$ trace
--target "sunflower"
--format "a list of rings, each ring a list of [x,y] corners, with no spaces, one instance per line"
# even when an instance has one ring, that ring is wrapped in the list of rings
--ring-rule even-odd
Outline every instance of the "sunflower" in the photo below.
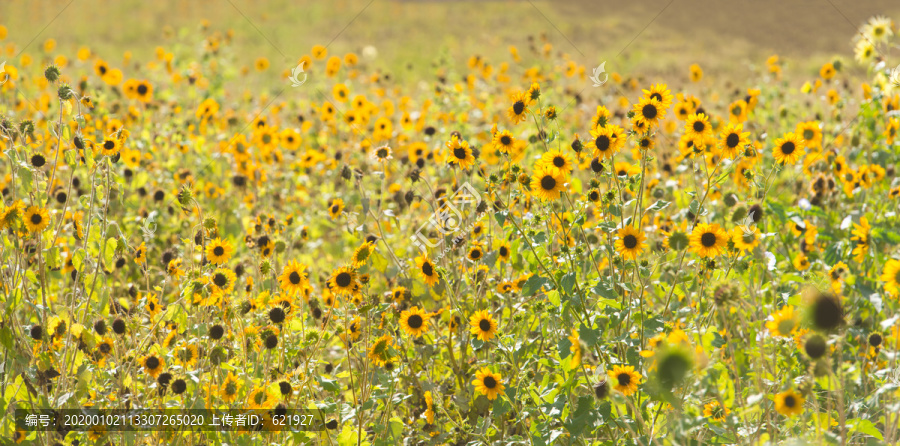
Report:
[[[368,352],[369,357],[376,366],[383,366],[389,362],[391,358],[389,351],[389,349],[393,342],[392,338],[389,334],[385,334],[374,341]]]
[[[49,226],[50,222],[49,214],[48,210],[37,206],[30,206],[25,211],[23,219],[27,230],[32,233],[39,233],[44,231]]]
[[[359,268],[367,263],[374,250],[374,246],[373,243],[366,241],[361,244],[354,252],[351,258],[352,263],[354,268]]]
[[[656,99],[661,107],[664,109],[668,109],[672,105],[673,97],[666,84],[655,84],[648,90],[642,90],[646,99]]]
[[[505,241],[501,241],[496,244],[496,250],[498,253],[498,259],[502,262],[508,262],[511,256],[511,251],[509,243]]]
[[[718,146],[721,151],[723,156],[728,158],[735,159],[743,152],[743,147],[749,143],[748,138],[750,132],[742,132],[743,128],[742,124],[729,124],[720,135]]]
[[[472,150],[467,141],[461,140],[455,135],[445,144],[449,151],[449,155],[446,160],[450,164],[456,164],[463,169],[467,169],[475,164],[475,159]]]
[[[795,312],[795,308],[790,305],[784,307],[772,314],[772,320],[766,322],[766,326],[773,336],[786,337],[791,336],[797,329],[799,325],[799,321]]]
[[[163,357],[161,358],[154,354],[150,354],[141,359],[141,364],[146,372],[150,375],[155,378],[161,373],[165,365]]]
[[[266,385],[256,387],[247,395],[247,403],[249,408],[253,410],[264,410],[273,407],[277,402],[278,398]]]
[[[617,125],[599,126],[591,130],[590,134],[592,139],[585,144],[586,148],[592,150],[592,154],[602,160],[612,158],[625,144],[624,130]]]
[[[717,224],[709,224],[701,223],[694,228],[689,237],[689,242],[691,250],[695,252],[701,257],[705,258],[717,256],[723,252],[728,240],[728,233]]]
[[[709,121],[709,117],[703,113],[694,113],[688,117],[685,123],[685,135],[687,135],[695,140],[708,137],[712,132],[712,127]]]
[[[643,232],[631,226],[625,226],[617,231],[619,237],[615,243],[615,250],[624,258],[628,260],[634,260],[641,252],[645,248],[644,241],[646,238]]]
[[[796,129],[796,133],[804,142],[805,147],[812,149],[820,147],[823,139],[822,131],[820,125],[817,121],[809,121],[798,124]]]
[[[805,153],[804,148],[805,148],[803,140],[792,132],[790,132],[775,141],[773,149],[773,155],[776,161],[783,164],[795,164]]]
[[[328,207],[328,213],[332,220],[337,219],[342,213],[345,207],[342,199],[336,198],[329,202]]]
[[[727,407],[722,407],[718,401],[713,401],[706,404],[703,412],[704,416],[713,420],[714,421],[723,421],[727,415],[731,412]]]
[[[219,268],[213,272],[209,278],[210,294],[220,295],[224,295],[233,291],[236,280],[236,275],[231,269]]]
[[[332,292],[338,295],[349,295],[358,293],[359,286],[356,279],[356,273],[351,267],[343,266],[333,271],[331,277],[328,281],[328,285]]]
[[[775,396],[775,407],[778,412],[786,416],[798,415],[803,412],[803,405],[805,401],[803,396],[792,389],[787,391],[780,393]]]
[[[406,311],[401,312],[400,319],[400,325],[407,334],[417,337],[421,336],[427,329],[427,324],[431,315],[418,308],[417,306],[414,306]]]
[[[192,367],[197,364],[198,358],[198,350],[196,346],[192,344],[184,344],[174,351],[174,356],[175,362],[185,368]]]
[[[142,265],[146,264],[146,243],[142,242],[140,246],[134,251],[134,260],[136,264]]]
[[[496,132],[493,136],[492,141],[493,147],[497,150],[502,153],[509,153],[515,146],[516,141],[512,134],[507,130]]]
[[[809,259],[805,254],[801,252],[795,256],[792,262],[794,267],[799,271],[802,271],[808,269],[810,265]]]
[[[561,192],[566,190],[565,184],[566,178],[556,170],[548,169],[542,166],[537,169],[532,177],[530,185],[533,194],[542,200],[554,200],[559,199]]]
[[[666,110],[658,99],[645,97],[635,104],[633,110],[635,118],[649,127],[657,125],[661,119],[665,117]]]
[[[741,123],[747,120],[749,106],[746,101],[742,99],[738,99],[730,104],[728,109],[729,113],[729,121],[733,123]]]
[[[159,303],[157,298],[154,296],[150,296],[147,300],[147,305],[146,303],[145,308],[150,316],[152,318],[162,310],[162,308]]]
[[[426,284],[431,287],[437,284],[439,280],[439,275],[435,268],[434,264],[424,254],[415,259],[418,270]]]
[[[207,257],[210,262],[216,265],[220,265],[225,263],[230,259],[233,252],[233,247],[227,240],[223,241],[221,238],[216,238],[207,245],[206,252]]]
[[[497,331],[497,325],[490,313],[486,310],[482,310],[477,312],[470,317],[470,332],[480,340],[485,342],[493,338]]]
[[[112,157],[120,151],[121,147],[121,143],[117,138],[106,137],[103,142],[99,144],[100,151],[104,155]]]
[[[615,365],[612,370],[608,371],[608,375],[613,384],[615,389],[623,393],[626,397],[637,391],[637,387],[641,380],[641,375],[635,372],[633,366],[627,366]]]
[[[386,145],[375,148],[372,153],[372,157],[375,161],[382,162],[382,163],[393,158],[392,156],[392,152],[391,148]]]
[[[475,380],[471,382],[477,393],[484,395],[490,400],[494,400],[503,391],[505,387],[502,382],[502,376],[498,373],[493,373],[487,368],[483,368],[475,373]]]
[[[476,262],[480,260],[484,257],[484,249],[481,244],[476,242],[472,244],[467,254],[467,258],[472,261]]]
[[[880,280],[885,282],[884,288],[890,295],[897,296],[900,292],[900,260],[894,259],[890,259],[885,263]]]
[[[285,265],[282,273],[279,278],[281,290],[290,295],[295,295],[309,286],[308,277],[306,270],[306,265],[299,263],[295,260],[292,260]]]
[[[530,99],[527,94],[527,92],[519,92],[511,95],[511,100],[512,104],[507,111],[507,115],[514,124],[517,124],[526,120],[527,119],[528,107],[530,104]]]
[[[731,240],[733,241],[735,248],[739,250],[743,253],[751,252],[755,247],[759,245],[761,233],[757,227],[753,226],[740,226],[732,229],[731,234]]]
[[[558,173],[564,175],[571,173],[574,168],[573,162],[571,156],[558,150],[552,150],[543,154],[540,161],[541,166],[549,170],[554,170]]]
[[[219,387],[219,395],[222,399],[224,401],[228,403],[234,402],[237,398],[242,384],[231,371]]]

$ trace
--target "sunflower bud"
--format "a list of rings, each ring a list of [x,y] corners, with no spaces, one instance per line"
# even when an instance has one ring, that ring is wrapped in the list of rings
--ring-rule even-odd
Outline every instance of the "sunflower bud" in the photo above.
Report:
[[[60,70],[56,65],[51,65],[46,68],[44,72],[44,76],[48,81],[52,83],[57,81],[61,74]]]
[[[58,97],[62,100],[67,100],[73,97],[74,93],[70,86],[64,83],[58,89]]]

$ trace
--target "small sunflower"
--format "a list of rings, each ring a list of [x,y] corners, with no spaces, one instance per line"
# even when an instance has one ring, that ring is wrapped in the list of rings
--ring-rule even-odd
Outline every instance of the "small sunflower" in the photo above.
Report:
[[[27,230],[32,233],[39,233],[44,231],[49,226],[50,222],[49,214],[48,210],[37,206],[30,206],[25,211],[23,219]]]
[[[717,256],[723,252],[727,244],[729,238],[728,233],[717,224],[709,224],[701,223],[696,226],[689,236],[691,250],[695,252],[701,257],[705,258]]]
[[[496,250],[498,253],[498,259],[502,262],[508,262],[511,256],[511,249],[509,243],[505,241],[499,241],[496,246]]]
[[[155,354],[150,354],[141,359],[141,363],[146,373],[147,373],[155,378],[161,373],[165,365],[164,360],[160,357]]]
[[[490,313],[486,310],[481,310],[472,315],[470,319],[470,332],[480,340],[486,342],[493,338],[497,332],[497,325]]]
[[[784,307],[772,314],[772,320],[766,322],[765,326],[769,330],[771,335],[781,337],[791,337],[799,327],[799,321],[793,306],[788,305]]]
[[[337,219],[343,212],[345,208],[344,202],[341,198],[337,198],[333,200],[328,204],[328,213],[332,220]]]
[[[502,382],[502,376],[498,373],[493,373],[487,368],[483,368],[475,373],[475,379],[472,383],[477,393],[484,395],[490,400],[494,400],[503,391],[505,387]]]
[[[136,264],[142,265],[146,264],[146,243],[142,242],[140,246],[134,251],[134,260]]]
[[[627,366],[615,365],[612,370],[608,371],[608,375],[613,384],[615,389],[623,393],[626,397],[637,391],[637,387],[641,380],[641,375],[635,372],[633,366]]]
[[[532,177],[530,186],[534,195],[543,200],[554,200],[559,199],[561,192],[566,190],[565,184],[566,180],[564,176],[557,171],[541,167],[537,169]]]
[[[358,268],[366,264],[374,251],[374,247],[373,243],[366,241],[361,244],[354,252],[351,258],[352,263],[354,268]]]
[[[776,161],[783,164],[796,164],[805,153],[803,140],[792,132],[790,132],[775,141],[773,149],[773,155]]]
[[[108,156],[113,156],[118,153],[121,149],[121,143],[118,139],[110,137],[106,137],[103,142],[98,145],[102,154]]]
[[[643,232],[631,226],[626,226],[618,230],[618,238],[615,243],[615,250],[624,258],[628,260],[634,260],[641,252],[645,247],[644,242],[646,238]]]
[[[703,113],[690,114],[685,123],[685,135],[696,140],[708,137],[712,132],[712,127],[709,121],[709,117]]]
[[[247,395],[247,403],[249,408],[255,410],[262,410],[271,408],[276,404],[278,399],[276,395],[269,390],[267,386],[257,386]]]
[[[650,127],[657,125],[662,118],[665,117],[666,111],[659,99],[644,97],[638,103],[634,105],[633,111],[636,119]]]
[[[467,258],[472,261],[476,262],[480,260],[484,257],[484,249],[482,245],[478,243],[473,243],[469,250],[467,254]]]
[[[467,169],[475,164],[475,160],[472,149],[470,147],[468,141],[460,140],[455,134],[446,145],[449,151],[447,158],[447,162],[450,164],[455,164],[463,169]]]
[[[776,411],[786,416],[791,416],[798,415],[803,412],[803,405],[805,401],[803,396],[792,389],[787,391],[780,393],[775,396],[775,405]]]
[[[512,104],[507,111],[507,115],[514,125],[524,121],[527,119],[528,107],[530,104],[530,99],[527,94],[527,92],[519,92],[511,95],[511,100]]]
[[[625,145],[624,129],[616,125],[610,124],[605,126],[599,126],[591,130],[590,134],[592,138],[585,145],[586,148],[592,150],[592,154],[601,160],[610,159]]]
[[[197,364],[198,358],[198,350],[196,346],[192,344],[183,344],[174,351],[174,358],[176,363],[186,368],[192,367]]]
[[[552,150],[543,154],[540,161],[541,165],[548,170],[555,170],[558,174],[567,175],[572,172],[574,168],[573,161],[571,156],[558,150]]]
[[[743,147],[749,142],[748,137],[750,133],[748,132],[742,132],[743,128],[743,124],[729,124],[720,135],[718,146],[724,156],[728,158],[735,159],[743,152]]]
[[[401,312],[400,319],[400,325],[406,333],[412,336],[418,337],[427,331],[427,324],[431,315],[418,308],[417,306],[414,306],[406,311]]]
[[[512,134],[507,130],[497,132],[493,135],[492,142],[495,149],[502,153],[508,153],[514,149],[516,141]]]
[[[290,295],[295,295],[299,292],[302,292],[309,284],[306,269],[306,265],[299,263],[295,260],[292,260],[286,264],[280,277],[279,278],[281,290]]]
[[[889,294],[896,296],[900,293],[900,260],[894,259],[890,259],[885,263],[880,280],[885,282],[884,287]]]
[[[233,251],[232,245],[226,240],[224,241],[219,238],[216,238],[207,245],[206,254],[209,261],[210,262],[216,265],[220,265],[226,263],[231,258]]]
[[[727,407],[722,407],[718,401],[713,401],[706,404],[703,412],[704,416],[713,420],[714,421],[723,421],[727,415],[731,412]]]
[[[236,275],[232,270],[224,268],[218,268],[213,272],[209,278],[209,283],[211,294],[220,295],[224,295],[232,292],[236,281]]]
[[[235,401],[239,394],[242,383],[238,379],[231,371],[219,387],[219,395],[223,401],[230,403]]]
[[[735,248],[739,250],[743,253],[751,252],[759,243],[761,234],[759,230],[756,226],[740,226],[732,229],[731,234],[731,240],[733,241]]]
[[[432,287],[438,283],[439,279],[439,275],[435,268],[434,264],[424,254],[415,259],[416,264],[420,274],[427,285]]]

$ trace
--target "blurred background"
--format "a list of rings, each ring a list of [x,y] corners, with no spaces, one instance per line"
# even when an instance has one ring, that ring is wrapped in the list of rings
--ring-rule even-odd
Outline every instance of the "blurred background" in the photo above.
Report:
[[[131,51],[138,61],[152,56],[155,47],[167,45],[166,34],[195,31],[205,19],[211,30],[233,30],[235,52],[249,64],[258,57],[267,57],[275,67],[292,65],[314,45],[325,45],[337,54],[360,51],[369,44],[378,50],[377,64],[401,77],[403,72],[428,70],[439,53],[462,63],[474,53],[493,60],[508,59],[508,45],[527,48],[529,34],[542,46],[542,34],[558,51],[591,68],[608,59],[607,71],[639,70],[662,75],[673,70],[683,74],[690,63],[699,63],[707,73],[733,72],[764,64],[765,58],[776,53],[794,68],[814,73],[822,63],[837,55],[852,61],[851,37],[868,18],[877,14],[900,17],[900,2],[893,0],[757,0],[744,2],[712,0],[652,0],[630,1],[593,0],[535,1],[380,0],[272,1],[232,0],[1,0],[0,22],[8,28],[8,36],[0,44],[40,45],[48,38],[56,39],[60,53],[86,46],[102,57],[117,61],[124,51]]]

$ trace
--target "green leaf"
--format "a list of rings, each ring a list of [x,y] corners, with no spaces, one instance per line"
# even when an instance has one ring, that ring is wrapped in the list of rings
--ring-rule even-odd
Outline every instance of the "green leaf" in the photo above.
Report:
[[[661,200],[657,200],[655,203],[648,208],[647,209],[648,212],[657,211],[664,209],[670,205],[672,203]]]
[[[884,439],[882,434],[870,420],[862,419],[851,419],[853,420],[848,420],[847,424],[850,425],[850,433],[856,432],[877,438],[879,441]]]
[[[570,273],[565,274],[562,278],[561,285],[564,291],[567,295],[571,295],[576,282],[576,278],[575,273]]]
[[[524,296],[532,296],[538,291],[546,284],[550,282],[549,279],[537,275],[533,275],[528,279],[523,287],[522,294]]]

